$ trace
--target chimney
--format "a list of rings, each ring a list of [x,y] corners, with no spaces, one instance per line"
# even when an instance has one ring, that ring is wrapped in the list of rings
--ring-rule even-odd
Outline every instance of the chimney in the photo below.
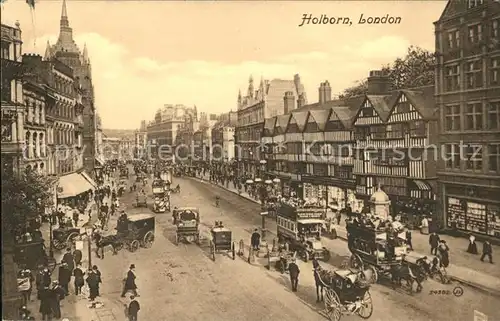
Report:
[[[294,77],[294,85],[297,93],[300,94],[302,90],[301,89],[301,81],[300,76],[299,74],[295,74]]]
[[[367,90],[367,94],[372,95],[383,95],[387,94],[391,91],[392,87],[391,79],[387,73],[381,70],[376,70],[372,71],[371,70],[367,81],[368,86]]]
[[[293,92],[291,91],[286,91],[284,97],[284,114],[288,114],[290,112],[294,109],[294,102],[295,98]]]
[[[305,104],[305,97],[303,93],[299,95],[299,97],[297,101],[297,108],[301,108],[301,107],[305,106],[306,102]]]
[[[325,101],[325,85],[322,81],[322,83],[320,83],[320,87],[318,88],[319,96],[319,104],[323,104]]]
[[[324,83],[324,102],[327,102],[332,100],[331,88],[329,82],[326,80]]]

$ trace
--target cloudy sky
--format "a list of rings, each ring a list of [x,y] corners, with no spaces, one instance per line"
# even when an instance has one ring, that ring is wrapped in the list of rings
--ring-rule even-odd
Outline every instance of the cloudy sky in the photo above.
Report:
[[[142,119],[151,120],[156,110],[164,104],[196,104],[199,111],[218,113],[235,110],[238,90],[246,93],[250,74],[258,82],[262,76],[266,79],[292,79],[295,73],[299,73],[306,87],[309,103],[318,101],[317,88],[320,82],[328,79],[335,94],[366,76],[368,72],[403,55],[410,43],[434,51],[434,35],[433,22],[437,20],[445,6],[445,1],[409,1],[277,2],[191,2],[133,1],[81,1],[67,0],[67,6],[70,25],[73,29],[75,39],[80,48],[87,43],[92,66],[97,106],[105,128],[138,128]],[[2,7],[2,23],[13,23],[19,19],[23,33],[24,52],[44,53],[47,40],[53,43],[57,40],[62,0],[37,1],[34,20],[24,0],[8,0]],[[306,25],[298,28],[304,14],[350,17],[353,21],[352,26],[336,25]],[[401,25],[357,25],[361,13],[367,16],[391,15],[403,18]]]

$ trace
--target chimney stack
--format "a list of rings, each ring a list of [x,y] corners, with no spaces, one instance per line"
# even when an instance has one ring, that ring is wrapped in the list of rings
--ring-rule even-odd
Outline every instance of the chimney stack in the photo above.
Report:
[[[327,102],[332,100],[331,88],[329,82],[326,80],[324,83],[324,101],[322,102]]]
[[[306,105],[305,98],[304,94],[302,94],[304,93],[300,94],[298,99],[297,102],[297,108],[300,108]]]
[[[391,79],[387,73],[381,70],[371,70],[367,82],[368,86],[367,90],[367,94],[372,95],[383,95],[387,94],[391,91],[392,87]]]
[[[319,104],[323,104],[325,101],[325,85],[322,81],[322,83],[320,83],[320,87],[318,88],[319,98]]]
[[[286,91],[284,97],[284,114],[288,114],[290,112],[294,109],[294,103],[295,99],[294,94],[292,91]]]

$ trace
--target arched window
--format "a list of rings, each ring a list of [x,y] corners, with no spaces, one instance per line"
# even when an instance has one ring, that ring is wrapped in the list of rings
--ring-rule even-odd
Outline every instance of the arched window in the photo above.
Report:
[[[34,153],[34,157],[38,157],[37,158],[41,155],[39,155],[38,140],[38,136],[36,132],[35,131],[32,135],[32,146]]]
[[[45,138],[43,133],[40,133],[39,135],[39,139],[40,153],[41,157],[45,157],[46,151],[45,142]]]
[[[32,150],[32,149],[31,143],[32,145],[31,137],[31,133],[28,131],[26,131],[25,136],[25,155],[28,159],[29,158],[33,157]]]

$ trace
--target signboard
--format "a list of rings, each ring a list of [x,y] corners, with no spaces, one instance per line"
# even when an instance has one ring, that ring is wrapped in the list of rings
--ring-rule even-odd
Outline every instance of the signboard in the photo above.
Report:
[[[164,189],[161,187],[156,187],[152,189],[152,192],[153,194],[162,193],[164,192]]]
[[[474,310],[474,321],[488,321],[488,316],[483,313],[476,310]]]
[[[262,216],[264,216],[268,215],[268,212],[267,211],[262,211],[264,212],[260,212],[261,217]]]
[[[313,219],[317,218],[320,219],[323,217],[325,209],[320,207],[308,208],[299,208],[286,204],[281,204],[278,210],[278,214],[282,216],[287,217],[293,220],[304,219]]]
[[[79,240],[75,241],[75,249],[77,249],[81,251],[82,249],[83,251],[84,246],[84,242],[82,241]]]

